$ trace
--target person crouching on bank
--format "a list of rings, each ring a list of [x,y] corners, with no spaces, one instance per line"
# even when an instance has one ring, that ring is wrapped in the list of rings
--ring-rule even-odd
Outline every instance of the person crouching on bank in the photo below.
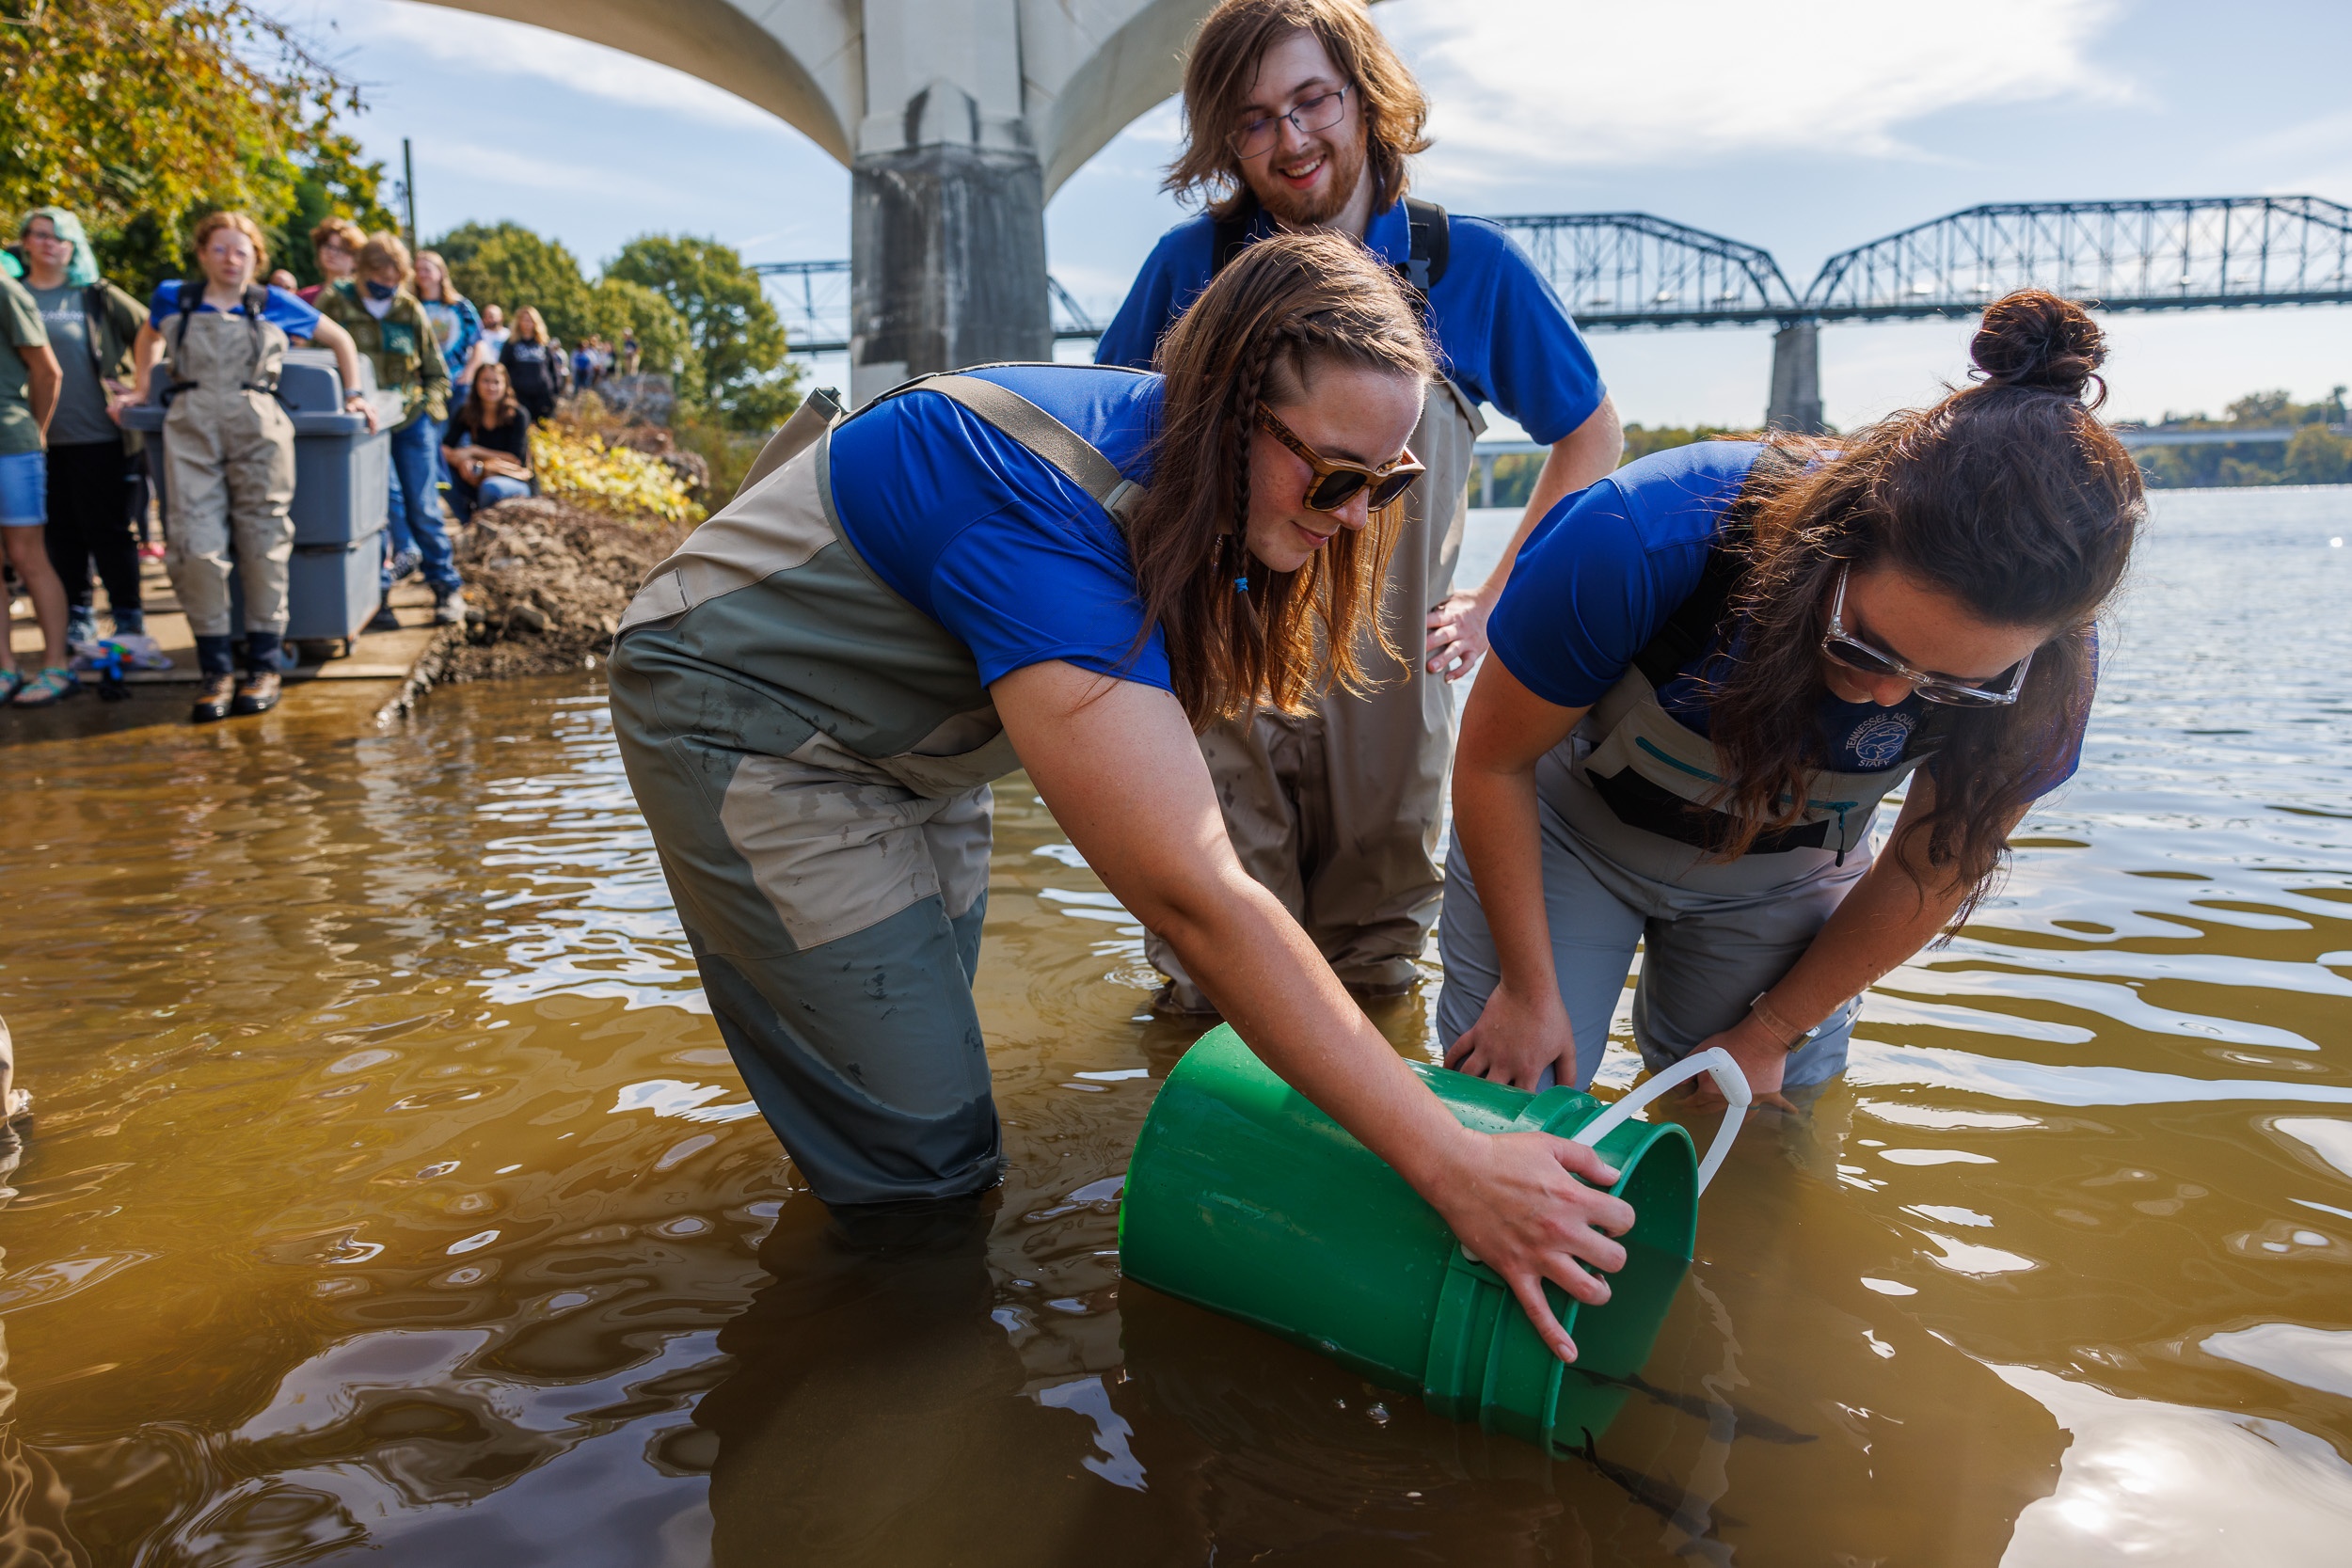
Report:
[[[2122,578],[2146,512],[2137,467],[2083,400],[2105,353],[2101,331],[2078,308],[2045,293],[2020,292],[1989,308],[1972,345],[1978,384],[1847,436],[1697,443],[1636,462],[1555,509],[1524,550],[1491,623],[1494,659],[1467,705],[1454,783],[1454,837],[1439,936],[1446,977],[1437,1021],[1452,1066],[1525,1087],[1593,1078],[1637,942],[1645,953],[1631,1015],[1634,1037],[1652,1069],[1709,1045],[1727,1049],[1760,1099],[1823,1083],[1842,1070],[1861,992],[1967,913],[2004,863],[2007,838],[2030,804],[2074,773],[2095,688],[2095,617]],[[1886,852],[1870,850],[1877,803],[1909,780]]]
[[[615,735],[724,1039],[762,1111],[819,1200],[837,1207],[968,1196],[998,1182],[1004,1158],[972,980],[980,953],[994,779],[1023,767],[1062,829],[1123,905],[1168,940],[1208,994],[1265,1062],[1401,1172],[1536,1310],[1547,1342],[1566,1351],[1539,1280],[1596,1302],[1630,1210],[1570,1174],[1612,1183],[1592,1151],[1538,1134],[1491,1136],[1463,1129],[1388,1045],[1277,898],[1245,873],[1229,841],[1196,730],[1261,703],[1296,711],[1327,684],[1359,687],[1383,673],[1355,657],[1374,618],[1395,509],[1421,467],[1406,447],[1437,364],[1418,310],[1391,272],[1349,236],[1317,231],[1261,240],[1222,271],[1167,340],[1162,374],[1077,364],[1003,366],[919,380],[866,405],[740,496],[654,571],[629,608],[609,668]]]

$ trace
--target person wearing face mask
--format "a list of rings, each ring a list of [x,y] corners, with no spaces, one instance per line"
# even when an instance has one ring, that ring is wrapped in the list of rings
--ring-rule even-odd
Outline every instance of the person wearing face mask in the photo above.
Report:
[[[1583,1267],[1620,1268],[1629,1208],[1570,1174],[1611,1182],[1591,1150],[1543,1135],[1470,1132],[1413,1076],[1282,907],[1234,858],[1194,727],[1263,703],[1295,712],[1327,686],[1361,687],[1396,660],[1367,637],[1397,508],[1422,470],[1408,444],[1437,365],[1418,310],[1394,275],[1349,237],[1314,231],[1268,239],[1235,258],[1168,337],[1159,373],[1067,364],[996,366],[913,381],[834,424],[813,399],[776,439],[742,492],[651,573],[628,609],[608,666],[615,737],[702,974],[715,1022],[762,1111],[819,1200],[838,1209],[960,1198],[998,1182],[1003,1152],[973,990],[988,880],[992,780],[1020,768],[1120,901],[1160,930],[1263,1060],[1411,1180],[1566,1345],[1539,1280],[1593,1302],[1608,1288]]]
[[[1499,227],[1407,198],[1406,159],[1425,147],[1423,94],[1359,0],[1224,0],[1201,24],[1186,63],[1184,89],[1187,138],[1164,184],[1207,200],[1207,210],[1162,237],[1098,346],[1099,363],[1149,367],[1163,337],[1216,273],[1251,244],[1276,233],[1320,228],[1353,236],[1399,273],[1424,308],[1446,375],[1431,386],[1413,446],[1430,471],[1412,498],[1390,568],[1385,631],[1410,666],[1371,694],[1334,693],[1298,716],[1267,712],[1210,726],[1201,740],[1242,863],[1297,915],[1342,977],[1362,995],[1396,995],[1411,987],[1443,885],[1436,857],[1453,721],[1450,689],[1484,653],[1486,617],[1510,571],[1518,536],[1485,585],[1457,592],[1452,579],[1467,515],[1472,448],[1489,401],[1550,449],[1518,537],[1559,499],[1608,474],[1623,451],[1619,424],[1587,348],[1554,291]],[[1146,951],[1169,980],[1159,1005],[1179,1011],[1205,1011],[1207,1003],[1166,942],[1152,935]]]
[[[19,233],[29,265],[25,284],[41,314],[64,379],[49,434],[47,551],[68,598],[70,642],[86,646],[98,641],[91,577],[93,563],[106,592],[115,639],[129,651],[134,668],[168,668],[169,662],[145,631],[139,560],[131,505],[139,437],[118,429],[109,413],[111,402],[129,389],[133,347],[146,314],[135,299],[102,278],[86,232],[73,213],[47,206],[24,216]]]
[[[200,277],[158,287],[133,349],[134,381],[117,399],[118,411],[146,389],[158,362],[170,367],[162,436],[168,511],[167,569],[195,637],[203,685],[191,717],[200,722],[267,711],[279,701],[281,639],[288,620],[288,565],[293,552],[294,428],[274,392],[289,341],[308,339],[335,353],[346,391],[346,410],[374,416],[358,386],[358,361],[350,335],[293,294],[257,283],[267,263],[266,241],[257,222],[242,212],[219,212],[201,219],[193,238]],[[235,679],[228,583],[232,567],[241,574],[246,675]]]
[[[2099,329],[2075,305],[2029,290],[1993,304],[1972,343],[1976,383],[1849,436],[1698,443],[1641,460],[1556,508],[1533,535],[1493,616],[1493,661],[1470,695],[1456,757],[1438,1026],[1453,1067],[1524,1087],[1591,1081],[1639,942],[1632,1034],[1652,1069],[1713,1045],[1732,1053],[1759,1100],[1826,1083],[1842,1069],[1862,991],[1965,916],[2003,866],[2007,838],[2028,807],[2075,770],[2096,679],[2095,617],[2122,580],[2146,512],[2138,468],[2084,400],[2106,352]],[[1877,804],[1899,784],[1906,792],[1884,851],[1870,848]]]
[[[387,232],[371,236],[359,251],[357,287],[339,285],[320,295],[320,310],[343,327],[373,362],[378,389],[399,394],[404,409],[390,438],[391,480],[383,601],[368,630],[397,630],[400,625],[388,601],[391,587],[419,567],[435,598],[434,623],[442,626],[464,622],[465,598],[441,513],[439,442],[447,419],[451,383],[427,310],[410,288],[416,277],[407,247],[396,235]]]

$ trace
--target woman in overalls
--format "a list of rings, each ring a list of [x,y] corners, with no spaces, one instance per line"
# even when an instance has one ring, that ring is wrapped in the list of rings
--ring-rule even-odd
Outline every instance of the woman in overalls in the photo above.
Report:
[[[194,242],[202,280],[166,282],[156,290],[134,347],[135,373],[128,398],[142,395],[157,362],[169,365],[168,406],[162,425],[168,521],[166,567],[195,638],[203,684],[191,716],[199,722],[266,711],[279,701],[280,644],[288,619],[288,566],[293,550],[294,431],[274,392],[289,340],[310,340],[336,353],[349,410],[373,416],[358,388],[358,364],[350,337],[290,292],[256,285],[267,263],[266,243],[256,221],[243,213],[224,211],[199,221]],[[246,676],[235,680],[228,584],[232,568],[239,572],[245,621]]]
[[[1452,1066],[1522,1086],[1592,1079],[1638,942],[1644,946],[1632,1033],[1653,1070],[1709,1045],[1728,1050],[1760,1099],[1825,1082],[1842,1069],[1861,992],[1967,913],[2003,865],[2007,837],[2031,803],[2074,773],[2095,682],[2095,617],[2122,578],[2145,513],[2138,468],[2082,399],[2105,354],[2100,331],[2077,307],[2029,291],[1994,303],[1974,340],[1975,384],[1845,437],[1700,443],[1637,462],[1556,508],[1523,554],[1493,618],[1492,654],[1466,708],[1454,781],[1454,832],[1439,939],[1446,976],[1437,1020]],[[1870,850],[1877,802],[1908,781],[1886,852]]]
[[[1224,270],[1168,336],[1162,374],[1079,365],[999,366],[913,382],[831,428],[804,407],[806,449],[748,487],[651,574],[628,610],[609,670],[614,729],[722,1034],[763,1113],[818,1198],[836,1209],[969,1196],[999,1180],[1003,1153],[973,989],[988,879],[992,780],[1024,767],[1057,822],[1127,910],[1173,942],[1190,972],[1266,1063],[1401,1171],[1566,1343],[1541,1299],[1539,1275],[1591,1302],[1608,1288],[1578,1262],[1618,1268],[1629,1209],[1569,1174],[1608,1181],[1589,1150],[1541,1135],[1468,1132],[1412,1075],[1283,909],[1235,860],[1196,737],[1198,726],[1262,701],[1295,710],[1329,679],[1355,686],[1394,672],[1356,666],[1357,633],[1372,623],[1394,509],[1421,467],[1406,448],[1437,366],[1419,316],[1393,276],[1350,238],[1321,230],[1265,239]]]

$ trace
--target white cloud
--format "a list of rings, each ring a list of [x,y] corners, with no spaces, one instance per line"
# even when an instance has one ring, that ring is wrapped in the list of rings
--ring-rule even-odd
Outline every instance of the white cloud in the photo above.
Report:
[[[693,76],[626,53],[537,27],[439,6],[394,0],[344,0],[333,9],[334,33],[356,43],[390,45],[414,50],[443,65],[536,77],[594,97],[731,128],[786,129],[777,117]],[[363,55],[349,64],[361,79],[369,74]]]
[[[2116,0],[1812,0],[1769,7],[1747,0],[1678,0],[1671,6],[1564,5],[1558,0],[1392,0],[1376,14],[1431,94],[1437,148],[1426,161],[1451,184],[1475,185],[1572,167],[1684,165],[1731,155],[1794,152],[1915,157],[1899,133],[1902,126],[1956,106],[2088,95],[2114,101],[2128,92],[2096,67],[2086,47],[2116,13]]]

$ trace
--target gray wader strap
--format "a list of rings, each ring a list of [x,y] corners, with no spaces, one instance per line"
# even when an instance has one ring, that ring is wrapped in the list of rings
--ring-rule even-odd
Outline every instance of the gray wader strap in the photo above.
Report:
[[[841,419],[843,413],[836,389],[827,388],[814,390],[767,441],[739,483],[734,499],[738,499],[807,448]]]
[[[951,373],[923,380],[905,389],[931,390],[950,398],[1058,469],[1121,524],[1125,507],[1141,494],[1143,488],[1127,480],[1100,451],[1038,405],[999,385],[973,376]]]

